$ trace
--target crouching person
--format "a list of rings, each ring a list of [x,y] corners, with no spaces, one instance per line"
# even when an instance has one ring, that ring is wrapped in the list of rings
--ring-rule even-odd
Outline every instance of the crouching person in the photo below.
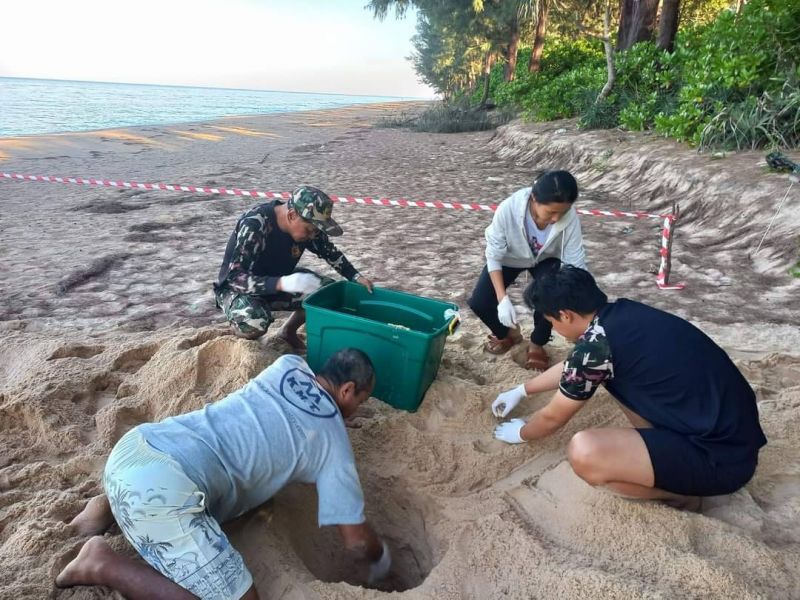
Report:
[[[576,344],[566,361],[512,390],[500,394],[491,407],[496,416],[505,417],[526,395],[557,389],[551,401],[526,421],[517,418],[496,427],[495,438],[510,443],[522,443],[548,436],[569,421],[602,384],[616,399],[633,426],[622,428],[592,428],[576,433],[569,443],[568,458],[576,474],[593,486],[603,486],[626,497],[659,499],[677,507],[698,509],[701,497],[732,493],[746,484],[755,472],[759,450],[767,441],[761,429],[754,392],[727,354],[699,329],[679,317],[625,298],[610,303],[587,270],[565,265],[536,280],[525,290],[525,302],[543,312],[556,331]]]
[[[250,572],[219,526],[263,503],[291,482],[315,483],[319,498],[318,525],[338,525],[345,547],[370,565],[370,578],[375,581],[387,576],[391,562],[388,548],[365,520],[363,495],[343,417],[351,415],[370,395],[375,383],[374,368],[366,353],[346,348],[333,355],[316,375],[299,356],[285,355],[236,392],[197,411],[134,428],[119,440],[108,458],[103,479],[105,494],[92,499],[70,525],[78,535],[94,535],[56,578],[56,586],[103,585],[118,591],[128,599],[258,599]],[[100,535],[115,521],[146,564],[115,553]]]
[[[306,322],[302,303],[305,296],[334,281],[297,265],[306,249],[322,258],[341,275],[372,290],[372,282],[357,271],[340,250],[328,238],[342,235],[342,229],[332,218],[333,202],[327,194],[312,186],[299,186],[287,201],[276,200],[255,206],[242,215],[229,239],[214,290],[217,306],[223,311],[233,333],[238,337],[256,339],[264,335],[274,320],[274,312],[287,311],[291,314],[278,334],[297,353],[307,350],[297,331]]]

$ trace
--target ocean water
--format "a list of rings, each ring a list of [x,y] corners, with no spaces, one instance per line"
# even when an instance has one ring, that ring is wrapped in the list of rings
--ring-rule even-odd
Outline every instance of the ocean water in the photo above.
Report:
[[[12,78],[0,78],[0,136],[12,136],[101,129],[130,126],[165,124],[209,120],[231,115],[251,115],[330,108],[356,104],[406,100],[411,98],[383,96],[364,96],[168,86]]]

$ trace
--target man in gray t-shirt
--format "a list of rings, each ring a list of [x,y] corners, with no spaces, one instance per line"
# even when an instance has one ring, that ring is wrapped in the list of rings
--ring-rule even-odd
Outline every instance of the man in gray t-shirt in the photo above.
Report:
[[[363,495],[343,418],[349,416],[368,398],[375,384],[371,359],[357,349],[336,352],[316,376],[302,358],[292,355],[283,356],[240,389],[220,401],[190,413],[135,427],[116,444],[107,462],[103,481],[106,494],[93,499],[71,525],[76,534],[94,535],[55,579],[59,588],[80,585],[107,585],[131,599],[146,598],[257,599],[258,595],[240,554],[232,547],[219,525],[260,505],[290,482],[315,483],[319,498],[318,524],[338,526],[346,547],[370,564],[370,578],[374,581],[386,576],[390,567],[389,550],[365,521]],[[115,521],[149,567],[113,552],[100,535]]]

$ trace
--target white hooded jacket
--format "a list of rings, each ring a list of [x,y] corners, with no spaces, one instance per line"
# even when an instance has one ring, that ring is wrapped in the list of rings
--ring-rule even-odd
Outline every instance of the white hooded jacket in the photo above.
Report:
[[[546,258],[555,257],[568,264],[587,269],[580,222],[574,206],[553,225],[546,241],[536,257],[529,244],[525,226],[525,221],[531,189],[527,187],[517,191],[502,202],[498,207],[491,223],[484,232],[487,244],[485,253],[489,272],[501,270],[502,266],[526,269],[532,267]]]

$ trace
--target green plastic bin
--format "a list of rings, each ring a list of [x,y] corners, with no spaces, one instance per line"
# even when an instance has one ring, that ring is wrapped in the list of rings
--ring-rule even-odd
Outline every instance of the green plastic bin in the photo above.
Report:
[[[354,347],[363,351],[372,359],[376,372],[376,384],[372,395],[396,408],[412,412],[417,410],[428,388],[437,375],[446,338],[458,326],[458,309],[457,305],[384,288],[375,288],[371,295],[364,286],[347,281],[339,281],[322,288],[305,299],[303,305],[306,311],[307,361],[312,370],[319,370],[333,353],[345,347]]]

